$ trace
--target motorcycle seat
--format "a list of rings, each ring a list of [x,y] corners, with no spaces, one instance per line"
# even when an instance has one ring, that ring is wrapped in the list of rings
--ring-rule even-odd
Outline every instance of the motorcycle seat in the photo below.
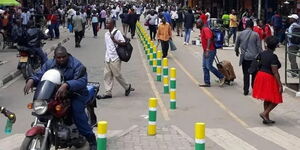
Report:
[[[90,103],[95,95],[96,90],[95,92],[95,86],[91,85],[87,85],[88,93],[88,101],[86,102]]]

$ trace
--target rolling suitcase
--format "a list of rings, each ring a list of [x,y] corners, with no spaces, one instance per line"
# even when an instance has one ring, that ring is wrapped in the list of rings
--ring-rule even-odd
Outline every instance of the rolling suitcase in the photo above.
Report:
[[[236,76],[234,72],[233,66],[231,65],[230,61],[224,60],[220,62],[217,56],[216,55],[215,60],[218,70],[225,76],[225,83],[229,85],[230,85],[230,82],[235,81],[233,80],[237,77]]]

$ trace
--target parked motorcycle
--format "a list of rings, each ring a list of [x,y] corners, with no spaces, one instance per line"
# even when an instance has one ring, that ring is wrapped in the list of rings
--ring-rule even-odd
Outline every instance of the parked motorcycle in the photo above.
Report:
[[[55,94],[59,87],[63,82],[63,80],[59,71],[55,69],[50,69],[42,76],[41,81],[36,88],[32,103],[29,103],[27,107],[33,110],[32,115],[36,116],[31,128],[26,132],[26,136],[21,146],[20,150],[50,150],[51,145],[55,146],[55,149],[64,148],[69,148],[73,146],[77,148],[81,148],[85,145],[86,141],[85,137],[80,134],[70,114],[71,108],[71,102],[69,98],[61,99],[54,99]],[[90,124],[95,124],[97,119],[94,111],[94,107],[96,107],[96,97],[99,90],[100,84],[97,82],[89,82],[87,86],[88,92],[89,93],[86,100],[86,112],[89,119]]]

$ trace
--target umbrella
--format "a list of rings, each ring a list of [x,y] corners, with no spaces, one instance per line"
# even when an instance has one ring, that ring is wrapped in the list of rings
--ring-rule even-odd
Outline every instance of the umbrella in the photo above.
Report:
[[[0,6],[20,6],[21,4],[15,0],[0,0]]]

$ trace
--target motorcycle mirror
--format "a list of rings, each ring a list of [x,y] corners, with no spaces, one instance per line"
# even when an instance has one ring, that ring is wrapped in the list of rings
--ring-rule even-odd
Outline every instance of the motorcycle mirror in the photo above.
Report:
[[[48,35],[49,31],[49,29],[47,29],[43,32],[47,35]]]

